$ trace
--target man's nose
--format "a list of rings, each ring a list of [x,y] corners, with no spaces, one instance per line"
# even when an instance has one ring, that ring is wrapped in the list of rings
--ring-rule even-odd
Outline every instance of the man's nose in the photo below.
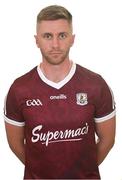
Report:
[[[55,48],[59,47],[59,41],[58,37],[54,37],[52,40],[52,46]]]

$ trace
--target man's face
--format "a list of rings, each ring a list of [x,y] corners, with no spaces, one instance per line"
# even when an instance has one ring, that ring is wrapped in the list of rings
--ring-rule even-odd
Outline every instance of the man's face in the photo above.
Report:
[[[42,54],[43,61],[45,61],[51,64],[56,65],[57,65],[63,62],[67,59],[69,58],[69,51],[74,41],[74,35],[72,35],[72,28],[70,24],[65,20],[62,19],[58,20],[40,21],[42,22],[37,25],[37,35],[35,36],[37,45],[40,50]]]

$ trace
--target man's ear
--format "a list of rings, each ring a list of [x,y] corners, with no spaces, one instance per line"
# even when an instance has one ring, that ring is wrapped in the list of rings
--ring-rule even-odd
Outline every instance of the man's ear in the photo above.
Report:
[[[39,48],[39,44],[37,35],[34,35],[35,41],[38,48]]]

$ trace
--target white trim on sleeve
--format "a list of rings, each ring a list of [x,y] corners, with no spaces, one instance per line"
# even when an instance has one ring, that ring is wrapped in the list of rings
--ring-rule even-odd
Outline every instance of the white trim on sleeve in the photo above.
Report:
[[[8,123],[12,125],[13,125],[21,127],[25,126],[25,122],[18,122],[14,120],[12,120],[8,118],[4,115],[4,120]]]
[[[96,123],[100,123],[106,121],[110,119],[116,115],[116,110],[113,111],[113,112],[103,117],[99,118],[94,118],[94,119]]]

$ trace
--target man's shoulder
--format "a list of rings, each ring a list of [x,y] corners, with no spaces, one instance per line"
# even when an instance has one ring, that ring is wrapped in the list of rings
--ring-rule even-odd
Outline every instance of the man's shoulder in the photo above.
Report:
[[[37,67],[35,67],[28,72],[14,80],[13,85],[12,83],[12,87],[17,88],[22,87],[20,88],[24,87],[28,87],[29,84],[34,82],[36,78],[37,72]]]
[[[84,76],[93,76],[97,77],[101,76],[97,73],[89,69],[78,64],[77,65],[77,69],[78,73],[84,74]]]
[[[77,74],[76,72],[77,75],[77,79],[79,79],[79,81],[84,82],[84,83],[89,85],[90,86],[94,86],[101,87],[106,84],[106,83],[104,79],[100,74],[90,70],[77,64],[77,72],[76,70]]]

